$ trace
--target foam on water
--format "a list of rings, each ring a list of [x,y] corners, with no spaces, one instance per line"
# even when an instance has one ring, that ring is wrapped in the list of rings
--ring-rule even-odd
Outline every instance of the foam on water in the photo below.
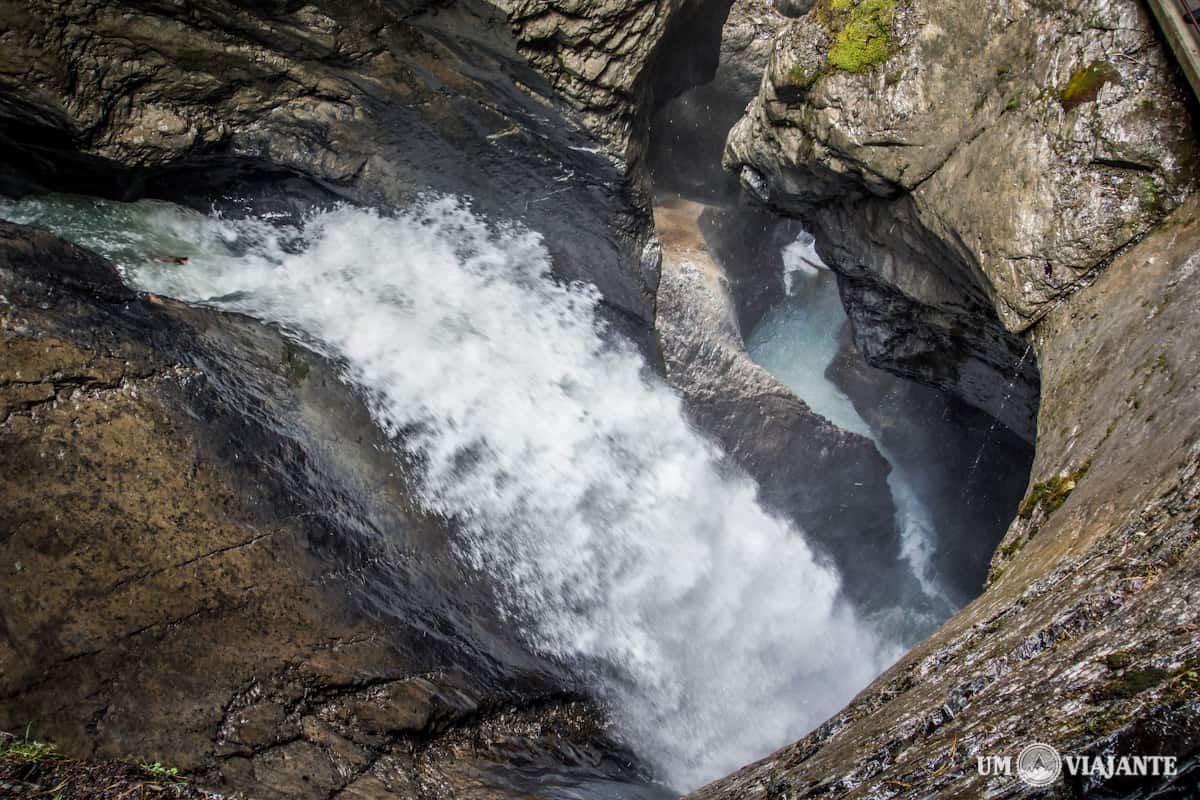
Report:
[[[528,644],[583,671],[609,706],[618,733],[676,789],[691,789],[798,737],[828,717],[892,658],[841,603],[837,575],[816,560],[799,532],[761,510],[753,482],[722,467],[719,450],[688,426],[678,397],[651,376],[637,352],[602,335],[594,287],[553,281],[550,260],[537,234],[516,227],[490,225],[453,199],[438,199],[394,217],[348,208],[315,215],[300,229],[275,229],[262,222],[220,220],[160,203],[123,205],[65,197],[0,204],[0,216],[49,226],[117,260],[128,280],[143,289],[250,315],[280,325],[344,364],[344,379],[360,387],[378,424],[420,463],[419,492],[428,508],[457,522],[461,557],[496,583],[506,614]],[[159,256],[188,256],[183,266],[160,263]]]

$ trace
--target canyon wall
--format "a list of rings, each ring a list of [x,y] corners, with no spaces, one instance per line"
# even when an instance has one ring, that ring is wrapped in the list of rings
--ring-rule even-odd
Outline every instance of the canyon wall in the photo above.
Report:
[[[639,782],[634,758],[604,734],[602,715],[560,668],[530,654],[497,618],[489,588],[465,575],[450,547],[451,526],[422,515],[385,439],[333,365],[256,322],[130,293],[104,261],[37,230],[5,225],[0,243],[0,437],[5,451],[0,536],[10,607],[0,613],[0,730],[30,730],[78,756],[160,759],[224,790],[250,790],[261,797],[490,796],[527,793],[561,767],[564,780]],[[606,139],[518,51],[504,14],[483,3],[103,3],[0,3],[0,192],[14,196],[54,189],[121,199],[156,197],[229,214],[296,216],[336,201],[399,208],[426,192],[460,194],[495,220],[519,219],[544,234],[560,278],[587,280],[602,289],[608,323],[658,359],[652,329],[657,270],[647,206]],[[671,16],[660,12],[623,63],[636,74]]]
[[[957,393],[1032,440],[1036,374],[1021,362],[1023,332],[1164,219],[1196,187],[1196,150],[1185,97],[1147,11],[1134,2],[1008,3],[985,15],[959,3],[875,2],[819,4],[779,36],[760,94],[730,136],[724,162],[760,200],[806,219],[819,233],[824,255],[842,275],[842,291],[860,349],[873,363]]]
[[[816,229],[822,257],[836,270],[859,348],[877,365],[953,391],[1029,437],[1039,386],[1027,370],[1034,355],[1041,374],[1034,475],[992,563],[988,590],[807,738],[693,795],[698,798],[738,797],[1115,796],[1156,785],[1151,779],[1076,777],[1044,790],[976,771],[976,756],[1016,756],[1023,744],[1042,740],[1069,754],[1175,754],[1185,768],[1176,786],[1192,786],[1200,722],[1194,618],[1200,518],[1197,393],[1200,377],[1193,321],[1200,310],[1200,236],[1195,129],[1185,93],[1145,8],[1132,2],[1010,3],[981,12],[955,3],[820,3],[780,35],[759,96],[730,135],[725,162],[760,200],[804,219]]]

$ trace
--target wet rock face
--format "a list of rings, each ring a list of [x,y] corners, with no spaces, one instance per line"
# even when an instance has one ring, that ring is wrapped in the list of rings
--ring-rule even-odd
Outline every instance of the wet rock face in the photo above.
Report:
[[[922,498],[933,519],[934,551],[931,562],[943,587],[958,608],[977,597],[984,587],[994,551],[1012,520],[1014,505],[1026,486],[1034,449],[989,415],[949,394],[870,366],[854,344],[847,325],[837,357],[826,370],[826,377],[841,389],[879,437]]]
[[[702,235],[701,218],[707,206],[678,199],[659,203],[654,214],[663,249],[662,277],[658,297],[657,331],[669,382],[683,395],[690,417],[720,444],[731,460],[756,480],[764,506],[800,525],[808,539],[837,565],[847,593],[858,607],[876,611],[895,603],[895,598],[917,588],[900,557],[894,505],[886,482],[889,466],[868,438],[840,429],[808,408],[791,390],[749,359],[743,342],[729,278]],[[853,485],[855,502],[847,505],[845,488]]]
[[[1049,313],[1031,332],[1042,368],[1044,392],[1039,411],[1039,438],[1031,486],[994,558],[988,590],[860,694],[850,705],[806,738],[692,795],[696,798],[920,798],[934,796],[1125,797],[1173,782],[1177,796],[1194,796],[1200,713],[1195,608],[1200,570],[1200,391],[1200,362],[1191,333],[1200,305],[1200,203],[1192,197],[1155,231],[1116,259],[1096,280]],[[1048,789],[1034,789],[1011,777],[979,775],[977,756],[1016,756],[1023,745],[1038,740],[1074,756],[1174,755],[1182,770],[1177,780],[1121,776],[1063,779]]]
[[[500,0],[495,4],[507,13],[524,56],[585,119],[613,155],[634,164],[639,161],[644,141],[645,112],[691,86],[708,82],[718,65],[716,56],[731,0],[587,0],[578,3],[558,0]]]
[[[905,316],[927,329],[928,362],[953,363],[959,373],[1013,372],[1003,357],[1022,348],[1007,332],[1021,332],[1094,276],[1119,252],[1157,225],[1196,185],[1196,151],[1183,95],[1145,8],[1127,0],[1089,0],[1052,8],[1021,2],[985,15],[963,5],[915,1],[870,4],[879,14],[817,7],[779,37],[761,92],[729,138],[725,164],[765,201],[811,221],[828,262],[844,274],[905,296]],[[911,354],[873,345],[887,334],[873,311],[857,301],[862,292],[849,292],[846,301],[860,347],[877,365],[912,372]],[[998,416],[1000,398],[971,392],[972,382],[929,370],[924,379],[958,391],[963,398]],[[1021,433],[1031,427],[1015,418],[1031,409],[1037,386],[1028,372],[1017,381],[1019,404],[1005,409],[1006,423]],[[855,36],[866,25],[879,27],[875,50],[855,50]],[[994,309],[990,316],[976,313],[980,305]]]
[[[0,730],[30,730],[78,757],[162,760],[223,791],[246,790],[265,798],[347,796],[495,797],[534,791],[547,774],[568,781],[631,780],[628,755],[608,742],[595,709],[572,694],[560,670],[531,656],[495,616],[489,591],[463,574],[449,547],[453,532],[415,509],[388,444],[379,436],[364,407],[325,361],[249,320],[135,295],[122,285],[110,264],[38,229],[0,223],[0,410],[0,562],[7,600],[0,612]]]
[[[715,71],[658,107],[650,122],[648,164],[655,190],[683,195],[709,203],[735,201],[740,191],[737,177],[721,169],[721,157],[726,137],[758,90],[776,35],[787,21],[765,0],[736,0],[730,8],[721,35],[719,47],[711,50],[719,56]]]
[[[649,232],[649,218],[619,159],[612,159],[583,116],[563,103],[553,87],[518,52],[504,15],[485,3],[376,2],[248,3],[220,0],[179,4],[72,1],[0,4],[0,142],[5,164],[0,190],[10,195],[47,188],[122,198],[159,197],[207,209],[214,203],[229,210],[296,213],[339,199],[387,208],[405,205],[419,192],[467,194],[479,210],[497,219],[519,219],[544,234],[560,276],[594,282],[604,295],[612,321],[631,338],[647,344],[656,275],[640,270],[639,259]],[[637,73],[669,16],[652,17],[653,26],[621,62]]]
[[[892,201],[870,199],[851,207],[835,204],[814,211],[812,218],[818,231],[838,231],[839,239],[821,237],[819,247],[829,264],[838,265],[840,294],[851,322],[856,348],[874,365],[947,392],[988,413],[1030,444],[1034,442],[1037,405],[1040,387],[1036,358],[1022,338],[1003,329],[982,286],[965,273],[952,250],[924,233],[913,205],[905,197]]]

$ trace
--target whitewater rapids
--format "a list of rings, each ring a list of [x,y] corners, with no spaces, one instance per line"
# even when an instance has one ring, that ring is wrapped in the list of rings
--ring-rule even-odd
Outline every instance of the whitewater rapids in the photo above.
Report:
[[[530,647],[573,666],[607,705],[617,734],[677,790],[690,790],[802,736],[842,705],[895,655],[844,606],[834,570],[816,560],[802,533],[760,508],[754,483],[725,464],[720,450],[690,427],[678,397],[650,372],[636,350],[606,333],[597,313],[600,297],[593,287],[553,280],[551,259],[537,234],[515,225],[489,223],[453,197],[437,199],[393,216],[346,207],[312,215],[301,227],[272,226],[261,220],[224,220],[161,203],[119,204],[80,198],[48,197],[0,204],[0,217],[42,224],[113,259],[131,284],[140,289],[251,316],[272,323],[332,358],[368,403],[375,421],[418,468],[415,478],[423,505],[455,523],[459,556],[495,584],[505,615]],[[161,256],[187,257],[186,264],[162,263]]]

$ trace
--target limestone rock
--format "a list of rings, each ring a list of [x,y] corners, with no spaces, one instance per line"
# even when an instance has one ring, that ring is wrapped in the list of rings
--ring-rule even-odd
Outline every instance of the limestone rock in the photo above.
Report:
[[[821,4],[779,37],[760,93],[727,141],[726,165],[768,203],[805,217],[817,230],[826,261],[848,277],[845,294],[860,348],[876,363],[953,390],[1025,434],[1036,391],[1036,374],[1016,369],[1014,394],[1002,409],[999,396],[982,395],[976,387],[1012,373],[1024,347],[1005,332],[1022,332],[1097,274],[1120,252],[1158,225],[1197,185],[1195,144],[1184,97],[1146,9],[1130,0],[1076,0],[1056,7],[1021,1],[986,14],[960,3],[868,1],[836,11]],[[895,323],[906,317],[927,330],[908,341],[924,340],[918,352],[894,351],[882,338],[881,315]],[[928,368],[934,362],[955,365],[954,375]]]
[[[727,135],[757,92],[777,34],[788,22],[765,0],[736,0],[731,6],[721,34],[718,63],[709,81],[686,91],[657,108],[650,124],[650,137],[647,160],[656,192],[680,194],[709,203],[734,200],[739,192],[737,177],[721,170],[721,155]]]
[[[644,141],[645,112],[688,87],[708,81],[717,65],[714,57],[731,0],[498,0],[496,4],[507,13],[522,52],[572,106],[578,109],[607,150],[623,162],[637,164]]]

